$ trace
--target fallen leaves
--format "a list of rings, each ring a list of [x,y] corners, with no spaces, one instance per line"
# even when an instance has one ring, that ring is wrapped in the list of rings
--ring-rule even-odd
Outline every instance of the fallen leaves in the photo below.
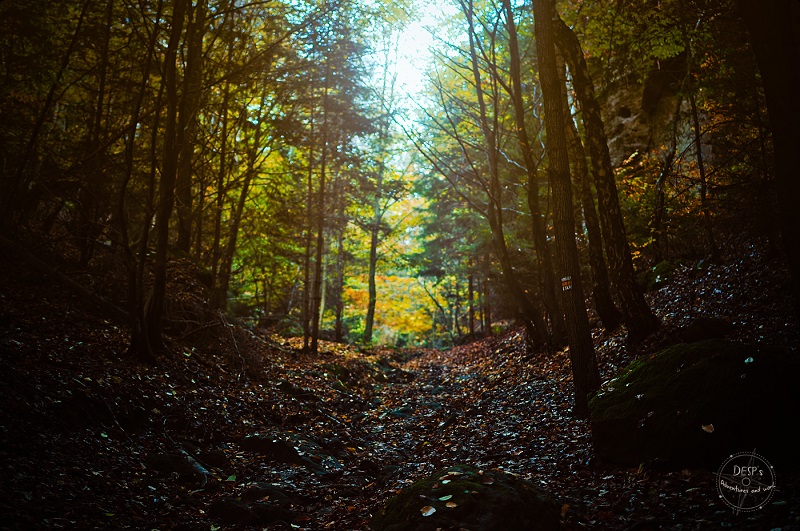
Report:
[[[493,484],[493,468],[520,475],[556,493],[566,528],[627,529],[654,518],[673,523],[676,513],[703,528],[718,524],[713,476],[710,472],[670,473],[643,464],[640,469],[609,469],[594,462],[588,423],[571,418],[572,383],[568,352],[529,353],[521,330],[447,351],[402,351],[360,352],[347,346],[321,342],[322,353],[315,357],[300,351],[301,339],[245,343],[260,364],[242,377],[238,357],[226,358],[227,339],[189,345],[171,344],[175,353],[153,368],[140,367],[109,354],[124,351],[128,337],[125,329],[78,312],[72,302],[36,292],[32,285],[17,293],[10,282],[0,288],[0,314],[6,315],[1,372],[4,438],[0,454],[9,465],[1,494],[15,511],[3,523],[15,528],[68,527],[172,528],[179,524],[198,529],[219,528],[207,512],[213,502],[239,498],[262,510],[284,498],[293,518],[275,528],[366,530],[370,514],[393,494],[420,476],[455,463],[472,463],[484,472],[468,492],[453,492],[456,474],[443,475],[426,500],[420,500],[420,514],[449,511],[467,505]],[[694,311],[739,310],[723,303],[710,286],[726,282],[725,293],[731,293],[731,272],[743,273],[752,288],[755,268],[740,262],[710,268],[698,276],[685,270],[677,273],[671,285],[650,295],[665,323],[662,334],[681,323],[693,284],[702,285],[705,296],[694,300]],[[750,324],[738,333],[787,337],[792,330],[785,315],[763,300],[770,288],[761,285],[736,297],[762,301],[763,315],[755,315],[753,304],[730,320]],[[636,354],[625,349],[624,330],[610,336],[594,330],[603,379],[614,386],[613,378]],[[236,442],[255,433],[282,435],[293,462],[283,463],[240,448]],[[147,468],[148,456],[181,455],[177,446],[186,448],[209,474],[193,474],[190,467],[165,467],[163,474]],[[771,503],[784,522],[797,517],[797,495]],[[714,424],[700,424],[702,431],[714,434]]]

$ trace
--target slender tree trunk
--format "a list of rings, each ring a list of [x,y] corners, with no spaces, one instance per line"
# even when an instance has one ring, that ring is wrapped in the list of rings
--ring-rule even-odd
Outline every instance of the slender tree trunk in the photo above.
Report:
[[[579,419],[589,417],[588,395],[599,388],[600,378],[584,302],[577,248],[575,240],[575,227],[572,205],[572,196],[566,136],[564,131],[565,113],[560,95],[561,90],[556,58],[553,22],[556,17],[555,0],[534,0],[533,4],[537,55],[539,63],[539,75],[542,88],[545,113],[546,142],[551,186],[553,195],[556,254],[562,278],[562,299],[565,310],[567,331],[575,390],[574,413]]]
[[[335,304],[334,308],[335,312],[334,337],[336,342],[341,342],[344,340],[343,311],[344,306],[343,301],[344,269],[344,230],[341,230],[338,237],[337,246],[336,271],[336,284],[335,289],[336,293]]]
[[[491,290],[488,278],[485,278],[483,284],[482,311],[482,326],[485,337],[489,337],[493,335],[492,326]]]
[[[246,141],[245,146],[247,159],[244,177],[238,199],[229,221],[229,233],[227,242],[220,258],[219,271],[209,301],[209,305],[212,309],[227,310],[227,299],[232,271],[233,262],[237,246],[238,236],[245,207],[252,181],[258,172],[257,163],[260,154],[265,149],[262,143],[264,114],[266,101],[266,94],[262,94],[260,105],[258,109],[258,119],[252,131],[245,131],[245,136],[251,140]],[[243,108],[241,112],[245,115],[248,113],[248,108]]]
[[[7,191],[4,195],[5,199],[0,218],[0,228],[8,228],[14,220],[14,215],[20,210],[20,206],[27,203],[24,196],[28,183],[27,169],[34,156],[42,130],[49,117],[57,96],[59,86],[72,58],[73,53],[80,37],[84,21],[92,0],[86,0],[83,5],[68,47],[64,54],[58,71],[50,87],[44,103],[37,116],[30,136],[28,140],[20,162],[12,179]],[[33,208],[30,204],[28,208]],[[5,186],[4,182],[0,185]]]
[[[538,177],[538,168],[533,155],[533,149],[528,136],[525,120],[525,110],[522,91],[521,72],[521,64],[517,34],[510,0],[503,0],[503,5],[506,13],[507,29],[509,36],[510,74],[512,85],[512,96],[517,135],[521,149],[528,179],[528,204],[531,215],[534,244],[539,262],[539,274],[543,288],[545,307],[551,322],[553,343],[561,345],[566,338],[566,333],[563,313],[558,304],[555,277],[550,252],[547,245],[545,223],[540,207]]]
[[[304,242],[303,280],[302,309],[303,351],[309,350],[312,332],[311,328],[312,294],[311,260],[313,239],[313,228],[314,220],[313,215],[314,195],[313,182],[315,135],[313,102],[310,114],[310,136],[307,173],[306,178],[306,226]],[[321,209],[323,205],[317,205]]]
[[[318,352],[318,343],[320,327],[320,313],[322,298],[323,263],[325,244],[325,213],[326,187],[328,128],[328,97],[331,71],[330,65],[326,63],[326,70],[322,104],[323,115],[320,166],[319,174],[318,205],[316,220],[316,241],[315,260],[311,314],[311,352],[315,354]]]
[[[80,208],[76,233],[79,239],[80,257],[80,266],[86,266],[93,256],[99,231],[98,224],[98,197],[102,180],[102,171],[98,164],[100,139],[106,96],[107,75],[109,60],[109,51],[111,27],[113,22],[113,0],[108,0],[106,4],[106,18],[104,26],[100,57],[100,69],[98,75],[98,88],[94,114],[87,141],[85,161],[80,165],[85,167],[85,182],[81,187],[78,200]]]
[[[368,274],[368,306],[365,321],[365,327],[363,339],[364,343],[369,344],[372,340],[375,312],[377,297],[376,275],[377,271],[377,250],[379,239],[380,218],[378,213],[380,207],[377,205],[374,219],[370,230],[370,244]],[[379,203],[378,198],[375,203]]]
[[[211,252],[211,285],[213,290],[218,282],[219,271],[221,256],[222,221],[225,204],[226,188],[225,184],[228,173],[228,146],[229,112],[230,85],[227,81],[223,89],[221,110],[219,119],[221,123],[219,146],[219,165],[216,177],[216,198],[214,212],[214,219],[213,238]]]
[[[692,115],[692,120],[696,153],[696,158],[700,184],[699,190],[700,194],[701,211],[703,218],[703,224],[705,232],[708,251],[711,256],[711,260],[716,263],[720,261],[719,251],[714,234],[710,211],[707,198],[707,178],[705,168],[705,162],[702,150],[702,133],[694,90],[690,73],[689,77],[689,99]]]
[[[601,225],[610,271],[629,333],[628,340],[634,346],[659,326],[659,322],[650,309],[636,280],[618,197],[599,105],[594,95],[594,89],[579,42],[573,32],[559,17],[554,21],[557,43],[569,66],[575,91],[581,106],[589,153],[592,163],[598,199]]]
[[[479,109],[479,121],[486,146],[489,175],[489,187],[487,216],[492,234],[492,241],[502,269],[504,280],[517,300],[529,339],[535,347],[546,343],[545,329],[541,313],[530,300],[519,282],[510,259],[506,243],[503,226],[502,197],[502,189],[499,172],[499,155],[497,133],[497,99],[496,90],[493,94],[494,110],[494,124],[490,123],[478,59],[474,21],[474,10],[472,0],[462,0],[462,9],[468,21],[469,40],[472,70]]]
[[[164,135],[164,157],[161,178],[159,184],[158,206],[156,212],[156,246],[153,284],[146,311],[150,344],[157,348],[163,345],[162,338],[162,319],[166,294],[166,271],[169,236],[169,224],[174,204],[178,158],[181,148],[179,143],[180,137],[177,130],[179,98],[178,89],[177,55],[181,39],[188,0],[175,0],[173,5],[172,26],[164,61],[166,95],[167,99],[167,116]]]
[[[127,281],[127,306],[130,328],[130,342],[127,353],[143,362],[150,364],[157,362],[147,329],[147,322],[144,310],[143,266],[146,259],[146,251],[148,246],[152,207],[152,195],[148,203],[148,211],[142,226],[138,256],[132,245],[129,231],[130,227],[126,204],[129,184],[133,176],[137,131],[139,126],[141,109],[149,83],[156,41],[160,33],[160,27],[157,23],[152,31],[138,92],[133,106],[125,144],[125,172],[119,191],[117,206],[117,219],[122,245]],[[157,132],[160,112],[161,90],[159,90],[155,107],[153,130]],[[164,1],[159,0],[156,10],[155,20],[160,20]],[[154,183],[150,183],[151,195],[154,188]],[[141,264],[143,274],[139,274]]]
[[[800,165],[800,127],[800,100],[797,96],[797,90],[800,85],[800,70],[796,67],[800,62],[800,7],[796,3],[783,0],[737,0],[737,4],[749,29],[754,50],[763,83],[773,140],[775,167],[775,172],[782,237],[792,278],[791,284],[796,314],[800,315],[800,225],[797,221],[797,214],[800,210],[800,181],[797,177],[797,170]]]
[[[595,208],[595,204],[589,181],[589,173],[584,150],[575,124],[571,117],[567,116],[565,129],[571,158],[575,172],[573,181],[580,192],[580,202],[589,242],[589,258],[593,283],[592,294],[596,310],[607,333],[615,330],[621,323],[622,315],[615,305],[611,296],[609,276],[603,252],[603,245],[601,231]]]
[[[470,338],[474,338],[475,332],[475,319],[474,296],[474,272],[470,269],[468,280],[468,303],[469,325],[469,332]]]
[[[664,230],[664,223],[666,216],[666,182],[668,177],[672,171],[677,150],[678,136],[678,128],[682,103],[682,99],[678,98],[673,116],[672,127],[672,136],[669,150],[666,154],[662,163],[660,172],[655,184],[656,198],[656,204],[650,229],[653,240],[654,262],[659,263],[664,260],[667,254],[667,236]]]
[[[181,99],[179,134],[183,136],[180,153],[176,184],[177,222],[177,237],[176,248],[188,254],[191,246],[192,212],[192,166],[198,115],[202,94],[203,53],[202,48],[206,22],[206,0],[199,0],[192,11],[192,18],[187,29],[187,45],[184,88]]]

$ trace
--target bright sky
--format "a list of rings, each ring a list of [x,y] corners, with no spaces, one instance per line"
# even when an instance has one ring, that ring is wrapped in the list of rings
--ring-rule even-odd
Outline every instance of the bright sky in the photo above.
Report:
[[[432,60],[432,55],[430,48],[435,43],[430,31],[436,32],[439,24],[436,20],[444,14],[448,14],[454,11],[455,7],[448,2],[430,2],[430,0],[416,0],[424,3],[421,19],[411,23],[401,32],[399,54],[397,68],[399,93],[403,95],[407,94],[412,98],[423,89],[425,77],[425,71]]]

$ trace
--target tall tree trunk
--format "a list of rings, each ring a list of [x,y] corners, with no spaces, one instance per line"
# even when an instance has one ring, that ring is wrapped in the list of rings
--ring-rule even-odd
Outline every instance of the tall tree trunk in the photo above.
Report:
[[[702,132],[694,89],[694,85],[691,80],[691,73],[687,76],[688,82],[689,101],[692,114],[692,121],[696,154],[696,160],[698,168],[700,200],[707,248],[713,262],[719,262],[720,258],[719,251],[714,234],[710,211],[707,196],[707,178],[705,168],[705,162],[702,149]]]
[[[595,203],[590,184],[589,172],[584,149],[574,122],[571,116],[567,115],[565,128],[568,145],[575,172],[573,183],[579,188],[582,211],[588,237],[589,259],[593,283],[592,294],[596,310],[607,332],[614,331],[621,323],[622,315],[615,305],[611,296],[609,276],[603,252],[603,244],[601,231],[595,208]]]
[[[314,117],[314,105],[312,101],[310,112],[310,123],[308,163],[306,178],[306,214],[305,218],[306,226],[304,238],[303,283],[303,290],[301,302],[301,314],[303,334],[303,351],[309,350],[312,332],[311,328],[312,294],[311,260],[312,252],[314,219],[313,215],[314,201],[313,175],[314,167],[315,130]],[[317,206],[322,209],[322,204]]]
[[[572,194],[566,136],[564,131],[565,113],[560,95],[562,89],[556,60],[553,22],[556,15],[554,0],[534,0],[533,4],[537,55],[539,64],[539,75],[542,88],[545,115],[546,143],[550,179],[553,195],[556,254],[562,278],[562,299],[565,309],[567,330],[575,389],[574,414],[579,418],[589,417],[588,395],[599,388],[600,378],[584,302],[577,248],[575,240],[575,227],[572,204]]]
[[[469,326],[469,332],[470,338],[474,338],[475,332],[475,319],[474,296],[474,274],[470,264],[470,270],[468,280],[468,304]]]
[[[221,123],[220,137],[219,160],[216,178],[216,194],[214,210],[214,217],[213,236],[211,252],[211,287],[217,286],[221,256],[222,221],[225,204],[226,188],[226,179],[228,175],[228,149],[229,113],[230,84],[226,82],[223,89],[221,110],[219,119]]]
[[[151,344],[156,348],[162,347],[162,319],[166,294],[166,271],[169,236],[169,224],[174,204],[178,158],[181,148],[177,128],[179,99],[178,88],[177,55],[180,44],[188,0],[175,0],[173,5],[172,26],[164,61],[165,77],[164,81],[167,101],[167,112],[164,136],[163,165],[159,186],[158,203],[156,211],[156,246],[153,283],[146,310],[148,332]]]
[[[380,200],[376,196],[375,203],[375,213],[373,221],[370,228],[370,241],[368,275],[368,304],[365,322],[365,328],[363,338],[364,343],[369,344],[372,340],[374,321],[377,298],[376,273],[377,273],[377,251],[379,240],[380,218]]]
[[[183,136],[176,182],[177,222],[177,237],[176,248],[188,254],[191,247],[192,213],[192,166],[198,115],[202,94],[203,51],[202,47],[206,21],[206,0],[198,0],[192,12],[192,18],[187,29],[187,45],[184,88],[181,99],[180,110],[180,125],[179,130]]]
[[[528,204],[531,215],[534,244],[538,259],[540,282],[543,287],[544,302],[551,324],[552,339],[555,344],[562,344],[566,337],[566,332],[563,313],[559,306],[556,291],[556,285],[550,251],[547,244],[545,224],[540,205],[538,178],[538,168],[533,155],[533,149],[528,136],[525,119],[525,110],[522,91],[521,72],[521,62],[516,28],[510,0],[503,0],[503,5],[506,13],[507,29],[509,36],[510,74],[512,85],[511,97],[513,102],[516,130],[522,153],[528,180]]]
[[[483,293],[481,301],[482,302],[481,306],[482,320],[481,318],[482,331],[485,337],[493,336],[492,327],[491,289],[488,277],[483,279]]]
[[[600,218],[610,271],[629,333],[627,338],[631,344],[635,345],[659,326],[659,322],[650,309],[636,280],[618,197],[599,105],[594,94],[594,89],[579,42],[573,32],[559,17],[554,21],[557,43],[569,66],[577,98],[581,106],[588,148],[592,164],[598,198]]]
[[[44,103],[38,113],[18,166],[9,185],[6,193],[1,194],[5,199],[0,217],[0,228],[8,228],[14,221],[14,215],[20,211],[20,207],[27,204],[24,194],[28,187],[29,179],[27,174],[28,166],[34,157],[42,130],[49,117],[59,91],[61,81],[68,67],[79,40],[88,9],[93,4],[92,0],[86,0],[83,5],[69,44],[65,52],[58,70],[50,87]],[[6,188],[6,183],[0,183],[1,187]],[[29,204],[27,208],[34,208]]]
[[[492,234],[492,241],[501,266],[503,277],[510,291],[516,298],[529,339],[535,347],[546,343],[544,324],[541,311],[530,301],[527,294],[520,284],[511,262],[506,243],[503,226],[502,197],[502,189],[499,172],[498,125],[497,92],[492,93],[494,106],[493,124],[490,122],[478,59],[474,18],[474,9],[472,0],[462,0],[461,5],[468,22],[470,53],[472,70],[479,109],[479,120],[486,147],[486,151],[489,173],[489,187],[487,217]]]
[[[344,245],[344,230],[341,230],[337,239],[336,274],[336,283],[335,287],[336,297],[334,303],[335,317],[334,332],[335,342],[342,342],[344,339],[343,314],[344,303],[343,305],[343,294],[345,258]]]
[[[114,0],[108,0],[106,4],[106,17],[103,30],[98,77],[98,87],[93,119],[90,128],[87,140],[85,160],[81,165],[85,168],[84,175],[85,181],[80,189],[78,202],[80,209],[78,216],[78,225],[75,232],[79,239],[80,259],[81,266],[86,266],[93,256],[96,244],[96,240],[100,232],[97,221],[99,217],[98,209],[100,189],[103,178],[102,170],[99,163],[100,153],[99,147],[106,96],[107,75],[109,62],[109,50],[111,29],[113,22],[113,6]]]
[[[265,148],[262,144],[262,135],[266,98],[266,94],[262,93],[260,105],[258,109],[258,119],[252,132],[245,130],[244,135],[250,139],[245,146],[247,158],[245,172],[238,199],[229,221],[229,230],[228,239],[220,258],[219,270],[210,296],[209,305],[212,309],[227,310],[227,299],[232,271],[233,261],[237,246],[238,236],[245,207],[252,181],[258,172],[257,163],[259,156]],[[241,112],[246,116],[249,109],[243,108]],[[246,119],[245,124],[251,124]]]
[[[149,229],[152,218],[152,195],[154,191],[154,182],[150,183],[150,194],[147,210],[140,237],[138,253],[133,247],[129,233],[130,225],[127,213],[126,200],[129,185],[133,175],[137,132],[140,122],[140,115],[150,78],[155,44],[160,34],[160,26],[157,22],[152,31],[138,92],[131,113],[125,145],[125,172],[119,191],[117,206],[117,223],[122,245],[127,281],[127,308],[130,326],[130,339],[128,353],[140,361],[150,364],[157,362],[147,329],[147,322],[144,306],[145,287],[144,282],[144,266],[149,239]],[[158,131],[158,126],[163,88],[162,84],[157,96],[153,121],[153,132]],[[155,20],[160,20],[163,6],[163,0],[158,1]]]
[[[316,244],[312,299],[311,314],[311,341],[310,348],[312,353],[317,354],[321,318],[320,313],[322,298],[323,263],[325,244],[325,217],[326,186],[328,129],[328,109],[329,87],[331,72],[330,64],[326,62],[326,69],[322,103],[323,118],[322,123],[321,155],[320,160],[318,198],[318,206],[316,216]]]
[[[792,289],[796,314],[800,315],[800,225],[797,221],[797,214],[800,210],[800,181],[797,177],[797,169],[800,165],[800,100],[797,96],[797,90],[800,85],[800,70],[796,67],[800,62],[800,7],[796,3],[783,0],[764,0],[757,2],[745,0],[736,1],[749,29],[754,50],[764,88],[773,139],[776,181],[782,236],[792,278]]]
[[[683,100],[679,97],[677,100],[672,122],[672,134],[670,147],[663,160],[660,172],[656,180],[655,186],[656,196],[656,204],[653,215],[653,219],[651,223],[650,230],[653,240],[652,244],[655,262],[659,263],[664,260],[667,254],[667,236],[664,229],[666,214],[666,182],[668,177],[672,171],[677,150],[678,138],[678,128]]]

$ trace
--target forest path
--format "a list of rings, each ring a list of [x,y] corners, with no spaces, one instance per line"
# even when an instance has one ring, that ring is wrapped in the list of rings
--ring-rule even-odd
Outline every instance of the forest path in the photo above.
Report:
[[[228,324],[172,342],[156,367],[145,367],[120,358],[127,344],[126,330],[23,266],[0,262],[0,289],[0,453],[4,481],[0,483],[0,528],[21,529],[64,527],[144,529],[366,529],[370,518],[392,495],[433,471],[456,463],[503,469],[546,488],[562,506],[565,528],[628,529],[634,526],[674,528],[678,514],[684,530],[729,525],[741,530],[781,527],[767,512],[737,517],[717,500],[713,470],[663,471],[647,465],[625,469],[598,462],[593,456],[588,422],[571,418],[572,387],[568,353],[528,353],[520,329],[448,350],[363,350],[324,341],[318,354],[303,353],[301,339],[264,338]],[[742,340],[797,341],[793,321],[780,311],[780,272],[768,275],[770,262],[753,252],[725,265],[705,270],[685,268],[650,299],[665,324],[658,342],[693,315],[728,315]],[[624,349],[624,329],[610,335],[593,330],[603,380],[611,378],[634,357]],[[782,511],[797,516],[788,473],[780,471]]]

